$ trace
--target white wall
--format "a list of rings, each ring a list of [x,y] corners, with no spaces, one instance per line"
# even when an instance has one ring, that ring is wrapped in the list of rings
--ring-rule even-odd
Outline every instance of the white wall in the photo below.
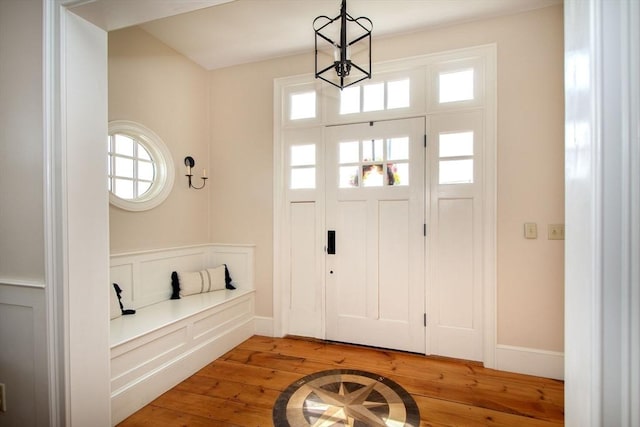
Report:
[[[66,306],[64,332],[68,346],[66,379],[67,401],[69,406],[68,421],[72,426],[110,426],[109,323],[109,287],[108,192],[105,187],[107,164],[107,148],[105,142],[107,131],[107,33],[66,10],[63,18],[64,56],[64,68],[61,74],[61,113],[65,120],[60,140],[63,169],[61,180],[62,221],[66,237],[62,265],[65,270],[64,283]]]
[[[374,40],[374,61],[390,60],[490,43],[497,43],[498,105],[497,134],[498,181],[497,185],[498,247],[497,273],[498,277],[498,344],[551,351],[555,360],[563,350],[563,241],[546,239],[546,225],[564,222],[563,139],[563,9],[558,6],[515,15]],[[308,54],[215,70],[210,73],[211,107],[211,163],[217,165],[212,172],[211,239],[217,242],[251,242],[256,244],[256,311],[259,316],[272,317],[273,213],[273,78],[310,73],[313,67],[313,55]],[[538,222],[539,234],[538,240],[524,240],[522,227],[525,222]]]
[[[0,97],[0,280],[16,279],[41,283],[44,278],[44,262],[43,251],[44,241],[43,218],[43,160],[42,27],[42,5],[37,1],[0,0],[0,58],[1,62]]]
[[[49,426],[48,384],[46,348],[45,286],[43,192],[43,88],[42,84],[43,62],[42,2],[36,1],[0,0],[0,344],[0,382],[6,385],[7,412],[0,414],[0,426]]]
[[[61,166],[46,177],[56,176],[59,193],[45,195],[45,188],[53,188],[45,179],[45,126],[44,65],[45,43],[52,34],[44,34],[45,2],[36,0],[0,0],[0,176],[0,339],[2,350],[0,360],[0,382],[6,384],[7,412],[0,414],[0,424],[10,426],[45,426],[59,423],[58,415],[65,412],[60,408],[50,408],[50,402],[70,404],[67,422],[74,425],[108,425],[109,421],[107,293],[108,264],[106,191],[102,191],[106,166],[104,135],[106,128],[106,62],[99,52],[106,51],[106,33],[97,33],[73,16],[68,16],[64,44],[69,54],[64,65],[66,73],[63,116],[69,119],[69,125],[63,128],[64,142],[57,138],[55,150],[61,157],[46,167]],[[68,343],[68,366],[58,372],[49,372],[49,346],[58,338],[50,336],[49,314],[47,296],[62,295],[66,310],[64,324],[59,331]],[[56,254],[61,263],[56,267],[64,282],[47,277],[45,251],[45,199],[55,197],[59,229],[65,236],[64,253]],[[49,395],[50,380],[57,375],[67,386],[67,396],[56,399]],[[83,62],[88,51],[94,56],[89,61]]]

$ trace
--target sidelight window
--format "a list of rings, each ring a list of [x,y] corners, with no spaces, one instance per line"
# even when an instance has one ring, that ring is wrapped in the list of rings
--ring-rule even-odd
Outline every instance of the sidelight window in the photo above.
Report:
[[[316,187],[316,148],[315,144],[306,144],[304,145],[293,145],[290,149],[290,164],[291,168],[290,183],[290,189],[312,189]]]
[[[439,134],[439,184],[466,184],[474,182],[474,161],[473,157],[474,153],[474,131],[465,131],[463,132],[451,132]]]

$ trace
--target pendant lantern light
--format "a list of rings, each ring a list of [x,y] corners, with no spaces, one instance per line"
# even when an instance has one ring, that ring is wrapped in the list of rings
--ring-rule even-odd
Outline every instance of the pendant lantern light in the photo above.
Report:
[[[373,25],[370,19],[366,17],[354,18],[347,13],[347,0],[342,0],[340,14],[334,18],[323,15],[316,17],[313,23],[315,34],[315,77],[325,81],[341,89],[371,78],[371,32]]]

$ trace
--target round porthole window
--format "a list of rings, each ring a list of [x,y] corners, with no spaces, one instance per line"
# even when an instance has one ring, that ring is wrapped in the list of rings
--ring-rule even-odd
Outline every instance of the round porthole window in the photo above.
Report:
[[[154,208],[164,201],[172,189],[174,178],[174,169],[172,157],[164,142],[152,131],[140,124],[131,121],[117,120],[109,123],[108,149],[108,187],[110,194],[110,203],[120,208],[131,211],[142,211]]]

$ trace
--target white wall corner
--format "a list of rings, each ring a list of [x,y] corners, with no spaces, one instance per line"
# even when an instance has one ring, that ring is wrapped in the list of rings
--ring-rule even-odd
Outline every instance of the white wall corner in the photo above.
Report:
[[[108,292],[109,221],[108,214],[108,193],[95,190],[104,186],[107,150],[105,145],[87,143],[102,140],[107,133],[107,33],[65,9],[60,15],[62,46],[61,51],[56,54],[59,67],[61,117],[58,124],[61,130],[55,141],[59,145],[62,164],[58,173],[61,187],[60,204],[62,230],[64,234],[61,238],[62,254],[57,266],[64,272],[62,284],[66,299],[63,304],[65,340],[66,425],[105,427],[110,425],[109,329],[106,321],[109,317]]]
[[[564,380],[564,353],[530,348],[502,345],[496,345],[496,369],[500,370],[561,380]]]

